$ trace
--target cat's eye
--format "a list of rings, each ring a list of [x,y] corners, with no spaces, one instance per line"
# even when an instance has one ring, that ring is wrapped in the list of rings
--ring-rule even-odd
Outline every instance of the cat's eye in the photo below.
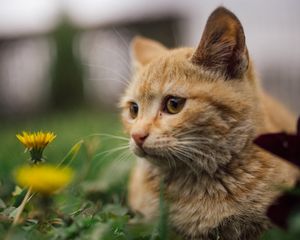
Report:
[[[139,108],[137,103],[133,102],[130,102],[129,105],[129,112],[132,119],[135,119],[137,117]]]
[[[165,100],[163,106],[163,111],[170,114],[176,114],[180,112],[184,106],[186,99],[184,98],[173,96],[167,96]]]

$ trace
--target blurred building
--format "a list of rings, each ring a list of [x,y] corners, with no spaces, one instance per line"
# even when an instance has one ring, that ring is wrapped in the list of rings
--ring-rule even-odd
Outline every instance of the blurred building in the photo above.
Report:
[[[34,0],[12,0],[1,3],[0,12],[1,19],[0,26],[0,114],[15,114],[36,111],[50,105],[52,85],[57,83],[51,81],[53,66],[59,55],[57,45],[53,36],[62,19],[67,19],[77,29],[72,46],[74,58],[78,58],[83,70],[83,81],[82,85],[85,101],[89,104],[96,105],[115,106],[118,98],[130,77],[130,63],[129,46],[131,38],[138,33],[161,41],[169,47],[185,45],[190,46],[197,46],[199,41],[207,18],[213,9],[221,4],[235,12],[240,19],[244,27],[249,51],[254,61],[265,88],[284,102],[295,112],[300,113],[300,72],[297,68],[300,64],[300,49],[296,46],[300,42],[299,13],[300,2],[296,0],[281,1],[277,0],[254,1],[222,0],[188,0],[184,1],[176,0],[154,0],[150,1],[124,0],[120,1],[96,0],[50,0],[46,1]],[[72,84],[72,79],[67,79],[67,83],[61,85],[60,100],[75,92],[67,90]],[[81,73],[74,71],[73,79]],[[69,66],[67,61],[60,66]]]

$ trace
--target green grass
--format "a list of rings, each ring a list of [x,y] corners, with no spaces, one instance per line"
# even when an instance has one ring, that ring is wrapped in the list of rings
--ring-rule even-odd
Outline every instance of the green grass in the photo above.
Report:
[[[65,155],[72,145],[79,141],[81,139],[96,133],[106,133],[118,135],[122,133],[118,115],[115,113],[107,113],[93,112],[82,110],[77,111],[63,112],[48,114],[41,116],[36,116],[32,118],[27,118],[7,121],[0,121],[0,161],[1,165],[0,170],[0,176],[2,181],[2,185],[11,186],[12,174],[14,168],[26,162],[24,159],[29,158],[28,154],[24,154],[24,148],[18,141],[15,135],[23,131],[37,131],[39,130],[52,131],[56,133],[57,137],[55,141],[48,146],[45,152],[48,162],[53,163],[58,163]],[[100,152],[117,147],[120,142],[106,137],[98,137],[100,146],[97,150]],[[86,163],[87,159],[81,152],[80,155],[72,165],[76,168],[82,168]],[[1,191],[0,194],[6,196],[6,192]]]
[[[134,158],[129,152],[124,150],[113,152],[112,150],[128,143],[128,140],[120,140],[100,134],[107,134],[123,136],[118,114],[106,112],[93,112],[84,110],[61,112],[21,119],[0,121],[0,201],[0,239],[10,240],[15,239],[28,239],[32,240],[43,239],[59,240],[76,239],[132,240],[163,240],[169,235],[168,239],[178,239],[170,233],[167,226],[167,212],[163,209],[157,223],[149,224],[142,223],[139,216],[135,216],[130,210],[127,204],[127,185],[129,173],[134,163]],[[21,194],[11,196],[16,185],[13,178],[13,173],[15,169],[24,164],[28,163],[29,153],[24,153],[24,148],[18,141],[15,134],[25,131],[53,131],[58,137],[45,149],[45,155],[48,163],[57,164],[62,160],[73,146],[80,141],[84,140],[80,150],[70,165],[74,170],[76,174],[71,185],[63,191],[47,199],[38,194],[34,195],[24,210],[22,223],[16,227],[11,227],[11,221],[26,192],[26,188]],[[160,207],[164,206],[163,198]]]
[[[109,112],[94,112],[80,109],[76,111],[60,112],[20,119],[0,121],[0,239],[10,240],[14,239],[37,240],[61,240],[74,239],[91,240],[95,239],[112,240],[150,240],[181,239],[169,230],[168,223],[168,207],[161,193],[160,204],[160,216],[156,222],[147,224],[141,222],[139,216],[135,216],[130,210],[126,201],[128,176],[134,162],[133,156],[123,151],[109,152],[128,142],[103,135],[104,134],[123,136],[118,114]],[[23,213],[23,221],[18,227],[11,228],[11,219],[24,196],[27,190],[16,196],[11,196],[16,184],[13,179],[14,170],[27,162],[29,154],[24,152],[24,148],[18,141],[15,135],[23,131],[53,131],[57,136],[54,142],[49,145],[45,152],[48,163],[58,164],[75,144],[84,139],[80,150],[70,165],[74,170],[76,174],[72,184],[65,190],[47,200],[37,193],[27,205]],[[265,234],[262,239],[268,240],[285,239],[299,239],[299,215],[295,216],[292,224],[293,228],[287,233],[279,229],[273,229]]]

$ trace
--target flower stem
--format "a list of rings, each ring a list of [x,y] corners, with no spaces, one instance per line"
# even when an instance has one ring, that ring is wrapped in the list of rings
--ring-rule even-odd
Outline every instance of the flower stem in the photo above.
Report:
[[[30,197],[31,191],[31,187],[30,187],[27,192],[22,202],[18,208],[18,210],[13,222],[12,225],[13,226],[17,225],[20,219],[20,217],[24,209],[26,204],[28,201]]]

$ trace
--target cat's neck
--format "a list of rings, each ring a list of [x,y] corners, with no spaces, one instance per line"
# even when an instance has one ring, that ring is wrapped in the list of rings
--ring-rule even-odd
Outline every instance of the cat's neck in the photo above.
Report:
[[[264,169],[266,170],[271,167],[267,162],[261,161],[256,155],[258,150],[253,151],[253,148],[240,156],[234,156],[226,166],[219,167],[215,173],[209,173],[205,171],[199,171],[197,175],[193,170],[186,168],[173,168],[171,169],[161,168],[150,163],[148,165],[148,179],[151,179],[155,181],[163,181],[167,189],[175,193],[182,193],[183,191],[188,194],[207,194],[212,196],[215,195],[220,196],[220,194],[226,196],[235,194],[236,189],[243,189],[248,192],[247,188],[253,187],[257,178],[264,178],[263,174],[265,173]]]

